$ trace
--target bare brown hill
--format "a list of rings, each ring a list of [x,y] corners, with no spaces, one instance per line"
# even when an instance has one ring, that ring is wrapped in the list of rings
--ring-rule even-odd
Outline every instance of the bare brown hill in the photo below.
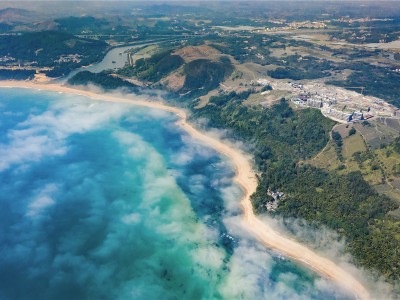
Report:
[[[203,45],[199,46],[191,46],[185,47],[174,52],[174,54],[179,55],[187,62],[198,59],[206,59],[217,60],[219,57],[221,53],[217,50],[216,49],[209,46]]]

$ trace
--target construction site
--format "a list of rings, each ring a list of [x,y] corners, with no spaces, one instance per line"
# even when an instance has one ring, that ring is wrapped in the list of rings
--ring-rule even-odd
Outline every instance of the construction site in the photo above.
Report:
[[[368,96],[363,95],[364,87],[353,87],[354,91],[350,91],[342,88],[326,85],[317,81],[315,82],[302,84],[298,83],[270,83],[277,88],[290,90],[293,96],[291,99],[294,104],[298,106],[318,108],[325,116],[341,123],[354,122],[370,119],[376,117],[399,117],[399,111],[396,107],[376,97]]]

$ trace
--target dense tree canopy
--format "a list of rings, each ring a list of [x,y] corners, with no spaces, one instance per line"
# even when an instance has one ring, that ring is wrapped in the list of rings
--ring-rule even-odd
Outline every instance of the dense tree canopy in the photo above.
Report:
[[[293,111],[285,100],[268,109],[247,107],[240,104],[249,95],[243,95],[232,92],[211,98],[210,103],[203,108],[195,111],[195,115],[208,118],[213,126],[219,128],[229,128],[233,130],[233,137],[240,139],[251,145],[257,166],[262,173],[260,177],[257,191],[252,197],[252,203],[257,213],[266,212],[266,202],[273,200],[266,193],[268,188],[285,192],[286,198],[281,200],[277,213],[287,217],[303,218],[311,222],[323,224],[345,236],[348,242],[348,249],[353,255],[358,263],[378,270],[388,278],[398,280],[400,267],[400,242],[397,231],[390,228],[391,220],[387,213],[399,206],[385,196],[379,195],[363,178],[359,171],[343,175],[333,172],[329,172],[298,162],[312,157],[324,147],[329,139],[329,133],[334,123],[323,117],[318,110],[308,109]],[[342,138],[338,132],[333,131],[332,137],[338,149],[342,144]],[[396,139],[399,151],[400,139]],[[385,242],[391,247],[384,247]]]

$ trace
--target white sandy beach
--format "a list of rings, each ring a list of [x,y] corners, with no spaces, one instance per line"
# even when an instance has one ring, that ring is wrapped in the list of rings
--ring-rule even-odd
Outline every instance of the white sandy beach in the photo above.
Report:
[[[41,84],[29,81],[0,81],[0,87],[21,87],[38,89],[83,95],[95,100],[123,103],[142,106],[159,109],[177,114],[180,118],[177,124],[195,138],[211,147],[230,158],[236,167],[236,182],[242,187],[244,194],[241,204],[243,209],[243,220],[246,227],[262,244],[271,249],[277,250],[284,255],[292,258],[306,265],[314,270],[319,274],[330,279],[346,290],[355,295],[360,299],[370,299],[369,292],[356,278],[333,262],[317,254],[308,248],[286,237],[258,219],[255,215],[250,200],[250,196],[256,191],[257,185],[256,177],[251,165],[250,160],[240,151],[235,148],[201,132],[187,122],[187,115],[185,111],[159,102],[152,102],[144,100],[133,100],[120,97],[81,90],[56,84]]]

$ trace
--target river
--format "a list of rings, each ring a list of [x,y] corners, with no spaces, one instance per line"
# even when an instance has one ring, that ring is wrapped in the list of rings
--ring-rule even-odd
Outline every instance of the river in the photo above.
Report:
[[[98,63],[87,66],[81,67],[69,73],[63,80],[67,80],[79,72],[84,71],[89,71],[94,73],[98,73],[105,70],[112,69],[120,68],[124,67],[124,66],[127,61],[127,55],[126,51],[131,49],[135,49],[149,45],[155,44],[161,41],[153,41],[151,42],[147,42],[135,45],[125,46],[113,48],[109,50],[102,60]]]

